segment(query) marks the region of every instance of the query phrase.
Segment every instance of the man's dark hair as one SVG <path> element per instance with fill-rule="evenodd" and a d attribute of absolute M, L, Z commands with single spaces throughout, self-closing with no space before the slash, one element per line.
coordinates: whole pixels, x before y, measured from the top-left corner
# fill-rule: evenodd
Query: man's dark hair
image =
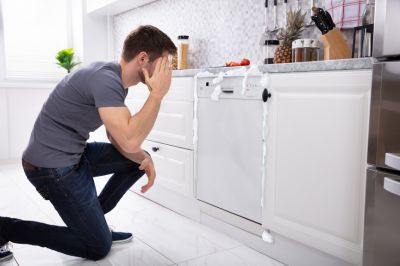
<path fill-rule="evenodd" d="M 153 26 L 149 25 L 144 25 L 146 26 L 141 26 L 131 32 L 126 38 L 124 42 L 122 57 L 126 62 L 129 62 L 141 52 L 143 51 L 149 54 L 150 62 L 160 57 L 164 52 L 168 52 L 170 54 L 175 55 L 177 51 L 176 47 L 170 38 L 163 32 L 157 28 Z"/>

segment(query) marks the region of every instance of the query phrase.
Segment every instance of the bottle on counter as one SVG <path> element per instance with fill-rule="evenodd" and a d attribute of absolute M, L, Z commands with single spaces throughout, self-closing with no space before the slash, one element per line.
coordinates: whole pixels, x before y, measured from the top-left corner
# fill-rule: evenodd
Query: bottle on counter
<path fill-rule="evenodd" d="M 178 42 L 177 61 L 177 69 L 187 69 L 188 67 L 188 58 L 189 40 L 189 36 L 185 35 L 181 35 L 179 36 L 178 37 Z"/>

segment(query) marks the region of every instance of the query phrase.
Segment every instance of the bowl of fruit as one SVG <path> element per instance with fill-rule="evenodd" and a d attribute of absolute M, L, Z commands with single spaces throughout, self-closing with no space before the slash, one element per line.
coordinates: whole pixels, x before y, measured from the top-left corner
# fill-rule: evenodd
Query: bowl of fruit
<path fill-rule="evenodd" d="M 243 59 L 239 62 L 232 61 L 225 63 L 225 66 L 228 67 L 245 66 L 251 65 L 249 64 L 251 63 L 249 59 L 245 58 Z"/>

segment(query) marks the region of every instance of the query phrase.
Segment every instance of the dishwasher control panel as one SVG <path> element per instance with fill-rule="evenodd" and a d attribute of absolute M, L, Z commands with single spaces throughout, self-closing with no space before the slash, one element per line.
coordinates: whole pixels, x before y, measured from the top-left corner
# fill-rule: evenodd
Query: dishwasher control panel
<path fill-rule="evenodd" d="M 198 97 L 203 98 L 209 98 L 214 97 L 230 99 L 249 99 L 262 100 L 262 94 L 264 89 L 261 85 L 260 81 L 262 77 L 256 76 L 250 76 L 246 79 L 242 76 L 236 76 L 234 77 L 226 77 L 220 82 L 214 83 L 215 77 L 210 77 L 198 78 L 197 85 L 197 93 Z"/>

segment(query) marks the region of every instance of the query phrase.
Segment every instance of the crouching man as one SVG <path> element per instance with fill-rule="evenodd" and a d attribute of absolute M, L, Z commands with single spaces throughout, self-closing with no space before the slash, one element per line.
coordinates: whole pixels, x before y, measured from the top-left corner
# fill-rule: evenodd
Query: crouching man
<path fill-rule="evenodd" d="M 27 147 L 22 158 L 22 166 L 27 177 L 44 199 L 49 200 L 62 218 L 67 226 L 58 226 L 6 217 L 0 217 L 0 260 L 11 259 L 13 254 L 7 247 L 9 242 L 41 246 L 70 255 L 95 260 L 99 260 L 107 255 L 113 242 L 126 242 L 132 239 L 132 233 L 116 232 L 110 231 L 104 215 L 112 210 L 132 185 L 146 173 L 149 182 L 141 188 L 143 194 L 153 185 L 156 175 L 153 162 L 148 153 L 141 149 L 141 145 L 151 130 L 158 114 L 161 101 L 170 88 L 172 69 L 169 57 L 176 53 L 176 47 L 168 36 L 154 26 L 141 26 L 129 34 L 124 43 L 122 57 L 119 62 L 94 62 L 66 76 L 55 88 L 44 105 L 36 121 Z M 144 82 L 150 91 L 148 98 L 141 110 L 133 117 L 124 103 L 129 87 Z M 111 143 L 87 143 L 89 133 L 97 129 L 104 124 Z M 93 177 L 113 174 L 99 195 L 97 194 Z"/>

